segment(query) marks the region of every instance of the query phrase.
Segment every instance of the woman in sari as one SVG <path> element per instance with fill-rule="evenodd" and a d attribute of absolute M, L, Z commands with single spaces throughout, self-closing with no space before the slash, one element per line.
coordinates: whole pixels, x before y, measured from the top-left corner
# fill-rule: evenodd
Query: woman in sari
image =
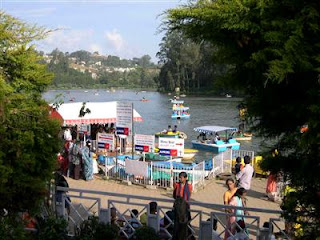
<path fill-rule="evenodd" d="M 85 147 L 82 150 L 82 155 L 84 166 L 84 176 L 85 180 L 92 180 L 93 178 L 93 163 L 92 156 L 90 150 L 91 143 L 89 142 L 87 142 Z"/>

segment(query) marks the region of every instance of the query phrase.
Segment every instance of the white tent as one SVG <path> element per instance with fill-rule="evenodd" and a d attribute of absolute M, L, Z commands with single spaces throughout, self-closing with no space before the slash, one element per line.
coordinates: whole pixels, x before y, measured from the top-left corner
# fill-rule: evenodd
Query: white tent
<path fill-rule="evenodd" d="M 78 117 L 83 104 L 82 102 L 75 102 L 73 103 L 64 103 L 60 105 L 57 111 L 60 115 L 63 121 L 63 125 L 68 125 L 91 124 L 97 124 L 116 123 L 116 116 L 117 102 L 87 102 L 84 110 L 88 109 L 92 112 L 86 114 L 82 117 Z M 143 120 L 140 114 L 134 109 L 134 121 L 141 121 Z"/>

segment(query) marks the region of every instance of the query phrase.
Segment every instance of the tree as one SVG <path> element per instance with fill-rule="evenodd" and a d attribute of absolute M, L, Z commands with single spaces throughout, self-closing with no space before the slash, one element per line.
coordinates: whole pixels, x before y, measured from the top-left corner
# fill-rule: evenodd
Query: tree
<path fill-rule="evenodd" d="M 285 0 L 239 1 L 221 0 L 211 1 L 199 0 L 184 7 L 168 10 L 167 15 L 167 25 L 170 30 L 178 30 L 197 41 L 205 40 L 210 42 L 217 47 L 215 55 L 222 63 L 232 66 L 228 70 L 228 76 L 234 84 L 246 92 L 244 103 L 247 109 L 247 120 L 252 123 L 253 127 L 260 136 L 272 139 L 273 144 L 268 146 L 263 164 L 264 168 L 273 172 L 283 172 L 286 179 L 295 190 L 284 199 L 282 206 L 285 210 L 285 216 L 288 221 L 299 223 L 303 230 L 301 238 L 306 239 L 314 239 L 320 235 L 320 166 L 319 162 L 320 138 L 320 85 L 319 77 L 320 65 L 320 5 L 318 1 Z M 303 124 L 308 124 L 308 131 L 302 134 L 299 130 Z M 276 148 L 279 154 L 272 156 L 271 151 Z"/>
<path fill-rule="evenodd" d="M 60 128 L 59 123 L 49 118 L 49 106 L 42 98 L 42 93 L 50 83 L 52 76 L 47 70 L 46 65 L 38 64 L 41 59 L 31 43 L 35 40 L 43 38 L 47 32 L 45 29 L 29 25 L 0 11 L 0 44 L 1 48 L 0 57 L 0 136 L 0 209 L 4 208 L 8 210 L 10 215 L 14 216 L 18 212 L 27 209 L 31 211 L 35 210 L 43 199 L 46 193 L 46 185 L 51 178 L 52 172 L 56 167 L 56 153 L 58 152 L 60 145 L 58 134 Z"/>

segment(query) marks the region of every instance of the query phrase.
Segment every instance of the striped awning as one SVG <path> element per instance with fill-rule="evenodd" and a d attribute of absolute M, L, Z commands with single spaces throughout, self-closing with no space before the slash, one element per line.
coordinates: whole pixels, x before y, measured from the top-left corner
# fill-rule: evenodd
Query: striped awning
<path fill-rule="evenodd" d="M 117 102 L 87 102 L 84 109 L 89 109 L 90 113 L 85 114 L 83 117 L 79 117 L 80 110 L 84 104 L 81 102 L 75 102 L 73 103 L 65 103 L 60 106 L 57 110 L 51 110 L 51 116 L 58 115 L 53 112 L 58 112 L 61 117 L 63 121 L 63 125 L 68 125 L 91 124 L 97 124 L 116 123 L 116 116 Z M 134 116 L 134 121 L 138 122 L 143 120 L 139 113 L 134 109 L 133 118 Z"/>

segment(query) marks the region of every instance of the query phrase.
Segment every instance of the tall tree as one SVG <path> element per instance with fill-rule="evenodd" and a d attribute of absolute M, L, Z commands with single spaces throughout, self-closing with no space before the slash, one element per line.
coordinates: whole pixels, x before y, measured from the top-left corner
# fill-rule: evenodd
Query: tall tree
<path fill-rule="evenodd" d="M 228 72 L 233 84 L 243 88 L 248 96 L 244 100 L 248 114 L 247 119 L 251 121 L 260 136 L 273 139 L 276 144 L 270 145 L 272 149 L 276 148 L 279 154 L 275 156 L 265 155 L 264 167 L 274 172 L 282 172 L 295 190 L 284 199 L 283 206 L 288 221 L 299 223 L 302 227 L 302 239 L 314 239 L 320 235 L 320 156 L 319 152 L 320 148 L 320 83 L 319 79 L 320 63 L 320 2 L 315 0 L 263 0 L 259 1 L 249 0 L 242 0 L 238 1 L 224 0 L 208 1 L 201 0 L 191 3 L 187 7 L 168 10 L 168 29 L 178 29 L 194 39 L 203 39 L 212 43 L 218 47 L 216 54 L 220 60 L 233 66 Z M 308 124 L 308 132 L 301 134 L 299 130 L 303 124 Z"/>
<path fill-rule="evenodd" d="M 58 138 L 59 124 L 49 118 L 49 106 L 42 98 L 42 94 L 52 79 L 52 74 L 48 73 L 46 66 L 38 63 L 41 59 L 31 43 L 35 40 L 43 38 L 46 34 L 46 30 L 35 26 L 31 26 L 0 11 L 0 13 L 0 105 L 0 209 L 6 208 L 12 216 L 19 211 L 23 211 L 27 209 L 31 211 L 35 209 L 44 196 L 47 182 L 51 179 L 52 173 L 56 166 L 56 154 L 59 149 L 60 143 Z"/>

